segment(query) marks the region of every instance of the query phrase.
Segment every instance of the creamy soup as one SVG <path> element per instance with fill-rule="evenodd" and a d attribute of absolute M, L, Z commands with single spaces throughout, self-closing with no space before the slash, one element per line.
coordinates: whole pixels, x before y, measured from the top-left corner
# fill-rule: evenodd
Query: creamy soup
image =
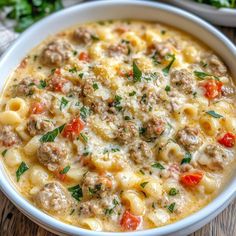
<path fill-rule="evenodd" d="M 1 98 L 0 117 L 0 139 L 2 160 L 13 182 L 20 193 L 39 209 L 62 221 L 76 226 L 98 231 L 133 231 L 158 227 L 175 222 L 202 208 L 216 196 L 235 166 L 236 101 L 235 90 L 230 73 L 220 58 L 208 48 L 190 36 L 180 31 L 157 23 L 133 21 L 105 21 L 81 25 L 64 31 L 47 39 L 29 53 L 22 61 L 9 78 Z"/>

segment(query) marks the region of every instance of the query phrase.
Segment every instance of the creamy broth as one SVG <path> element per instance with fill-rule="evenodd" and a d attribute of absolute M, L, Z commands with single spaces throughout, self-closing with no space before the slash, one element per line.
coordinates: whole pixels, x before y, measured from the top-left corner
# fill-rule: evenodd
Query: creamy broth
<path fill-rule="evenodd" d="M 158 227 L 175 222 L 202 208 L 216 196 L 235 167 L 235 136 L 236 130 L 235 88 L 229 71 L 220 58 L 208 48 L 187 34 L 167 26 L 149 22 L 133 21 L 106 21 L 85 24 L 64 31 L 47 39 L 29 53 L 15 70 L 8 81 L 1 98 L 0 125 L 0 137 L 2 160 L 13 182 L 20 193 L 41 210 L 62 221 L 77 226 L 99 231 L 132 231 Z"/>

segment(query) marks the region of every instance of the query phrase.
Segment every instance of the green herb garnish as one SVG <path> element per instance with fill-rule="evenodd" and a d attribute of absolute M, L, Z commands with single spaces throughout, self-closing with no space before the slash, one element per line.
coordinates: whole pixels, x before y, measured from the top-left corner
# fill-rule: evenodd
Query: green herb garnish
<path fill-rule="evenodd" d="M 168 84 L 165 88 L 165 89 L 166 92 L 170 92 L 171 90 L 171 88 Z"/>
<path fill-rule="evenodd" d="M 171 196 L 174 196 L 178 194 L 179 192 L 180 191 L 175 188 L 172 188 L 170 189 L 168 194 Z"/>
<path fill-rule="evenodd" d="M 102 184 L 100 183 L 101 184 L 96 184 L 94 188 L 89 187 L 89 192 L 92 196 L 93 195 L 100 191 L 101 189 Z"/>
<path fill-rule="evenodd" d="M 66 174 L 70 169 L 70 166 L 69 165 L 67 166 L 62 170 L 58 173 L 62 174 Z"/>
<path fill-rule="evenodd" d="M 68 191 L 72 194 L 70 195 L 78 201 L 81 201 L 81 199 L 83 196 L 83 192 L 81 187 L 79 186 L 81 185 L 78 185 L 68 188 Z"/>
<path fill-rule="evenodd" d="M 90 111 L 89 108 L 88 108 L 84 106 L 80 109 L 80 115 L 84 121 L 85 119 L 86 121 L 86 118 L 90 115 Z"/>
<path fill-rule="evenodd" d="M 16 23 L 14 28 L 16 32 L 21 32 L 23 31 L 31 25 L 42 18 L 50 14 L 63 8 L 63 6 L 61 0 L 52 0 L 48 1 L 44 0 L 3 0 L 1 1 L 0 2 L 0 8 L 3 8 L 8 7 L 9 9 L 7 16 L 8 19 L 15 20 Z"/>
<path fill-rule="evenodd" d="M 207 114 L 215 118 L 219 118 L 223 117 L 223 116 L 219 114 L 212 110 L 208 110 L 210 111 L 206 111 Z"/>
<path fill-rule="evenodd" d="M 119 202 L 115 199 L 113 199 L 113 206 L 114 207 L 105 209 L 105 213 L 104 211 L 105 215 L 110 215 L 115 212 L 114 211 L 114 210 L 117 205 L 119 205 Z"/>
<path fill-rule="evenodd" d="M 3 157 L 5 156 L 7 151 L 9 150 L 5 149 L 5 150 L 1 152 L 3 153 L 1 153 Z"/>
<path fill-rule="evenodd" d="M 136 91 L 133 91 L 129 93 L 129 96 L 134 96 L 136 93 Z"/>
<path fill-rule="evenodd" d="M 153 168 L 157 168 L 161 170 L 165 169 L 165 167 L 159 163 L 155 163 L 151 165 Z"/>
<path fill-rule="evenodd" d="M 181 162 L 181 165 L 184 164 L 190 163 L 192 157 L 191 153 L 187 152 L 186 154 L 185 152 L 185 155 Z"/>
<path fill-rule="evenodd" d="M 59 134 L 61 133 L 65 126 L 65 124 L 63 124 L 63 125 L 53 130 L 48 132 L 40 138 L 40 142 L 53 142 L 58 135 Z"/>
<path fill-rule="evenodd" d="M 219 80 L 219 78 L 218 77 L 201 71 L 194 71 L 194 74 L 198 79 L 203 80 L 207 77 L 214 77 L 214 79 Z"/>
<path fill-rule="evenodd" d="M 40 80 L 40 84 L 38 86 L 39 89 L 44 89 L 47 85 L 47 84 L 46 80 Z"/>
<path fill-rule="evenodd" d="M 148 183 L 149 182 L 144 182 L 139 185 L 143 188 L 145 188 L 145 187 Z"/>
<path fill-rule="evenodd" d="M 16 174 L 17 182 L 19 182 L 20 178 L 21 175 L 29 169 L 29 168 L 26 164 L 25 162 L 21 162 L 20 167 L 19 165 L 17 172 L 16 170 Z"/>
<path fill-rule="evenodd" d="M 162 70 L 163 73 L 166 77 L 168 75 L 171 67 L 175 60 L 176 59 L 174 53 L 173 55 L 169 54 L 168 53 L 168 57 L 172 59 L 171 60 L 169 64 L 163 69 Z"/>
<path fill-rule="evenodd" d="M 139 69 L 134 60 L 133 63 L 133 78 L 134 82 L 141 82 L 142 74 L 141 70 Z"/>
<path fill-rule="evenodd" d="M 97 90 L 99 88 L 97 83 L 95 83 L 92 85 L 94 90 Z"/>
<path fill-rule="evenodd" d="M 62 111 L 67 105 L 69 101 L 67 100 L 63 97 L 62 97 L 60 105 L 60 111 Z"/>
<path fill-rule="evenodd" d="M 171 203 L 167 208 L 172 214 L 174 211 L 175 206 L 176 204 L 175 203 Z"/>
<path fill-rule="evenodd" d="M 88 141 L 88 137 L 83 133 L 80 133 L 80 137 L 82 138 L 85 143 L 89 142 Z"/>

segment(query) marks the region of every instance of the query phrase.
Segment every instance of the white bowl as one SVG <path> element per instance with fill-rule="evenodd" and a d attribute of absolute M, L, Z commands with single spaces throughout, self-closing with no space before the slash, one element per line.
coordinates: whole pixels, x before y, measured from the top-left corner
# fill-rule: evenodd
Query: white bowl
<path fill-rule="evenodd" d="M 0 88 L 2 89 L 6 80 L 12 71 L 26 54 L 48 36 L 62 30 L 75 24 L 91 21 L 110 19 L 139 19 L 156 21 L 170 25 L 183 30 L 191 34 L 202 41 L 217 52 L 224 60 L 231 71 L 234 78 L 236 78 L 236 69 L 235 65 L 236 57 L 236 48 L 226 37 L 213 27 L 199 18 L 193 15 L 181 10 L 167 5 L 150 2 L 113 0 L 114 1 L 101 1 L 78 5 L 54 14 L 39 22 L 26 31 L 2 57 L 0 63 Z M 217 197 L 208 205 L 202 209 L 184 219 L 172 224 L 158 228 L 143 231 L 122 233 L 112 233 L 96 232 L 83 229 L 61 222 L 42 212 L 21 196 L 17 191 L 9 179 L 2 162 L 0 162 L 0 185 L 1 189 L 10 200 L 27 216 L 33 221 L 52 232 L 62 235 L 82 235 L 86 236 L 91 235 L 97 236 L 116 235 L 138 236 L 171 235 L 185 235 L 195 231 L 207 223 L 223 210 L 236 195 L 236 179 L 234 175 L 227 185 Z"/>
<path fill-rule="evenodd" d="M 228 8 L 221 8 L 217 9 L 217 8 L 210 5 L 200 3 L 196 2 L 193 0 L 166 0 L 164 2 L 170 3 L 190 11 L 205 19 L 214 24 L 224 26 L 236 27 L 236 9 Z"/>

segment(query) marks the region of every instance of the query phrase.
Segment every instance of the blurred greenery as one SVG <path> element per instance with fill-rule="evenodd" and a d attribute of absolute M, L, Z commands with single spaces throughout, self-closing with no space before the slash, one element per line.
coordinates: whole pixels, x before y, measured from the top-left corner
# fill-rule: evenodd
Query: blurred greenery
<path fill-rule="evenodd" d="M 63 6 L 61 0 L 0 0 L 0 9 L 2 9 L 6 7 L 10 7 L 10 11 L 7 15 L 8 20 L 9 19 L 13 19 L 16 21 L 15 30 L 17 32 L 21 32 L 23 31 L 35 22 L 44 17 L 50 14 L 63 8 Z"/>
<path fill-rule="evenodd" d="M 236 8 L 236 0 L 194 0 L 200 3 L 204 3 L 210 5 L 211 5 L 217 8 L 224 8 L 222 7 L 231 8 Z"/>

